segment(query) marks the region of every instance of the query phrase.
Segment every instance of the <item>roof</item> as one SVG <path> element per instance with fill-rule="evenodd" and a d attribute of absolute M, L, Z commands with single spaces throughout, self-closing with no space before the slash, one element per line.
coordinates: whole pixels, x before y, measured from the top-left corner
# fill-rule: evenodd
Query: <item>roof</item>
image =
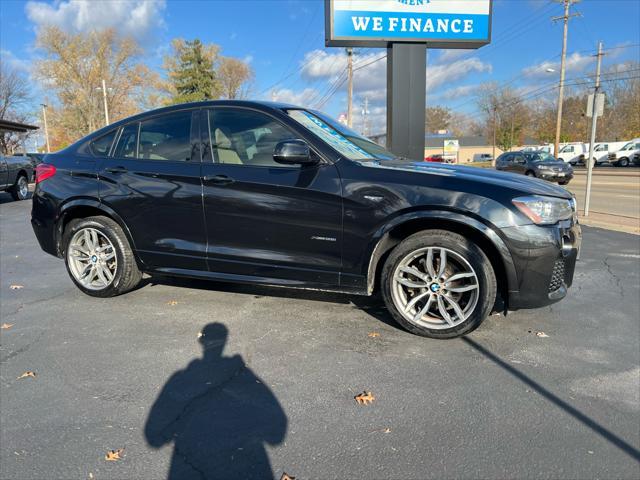
<path fill-rule="evenodd" d="M 20 123 L 2 119 L 0 122 L 0 131 L 4 131 L 24 133 L 30 130 L 36 130 L 40 127 L 32 125 Z"/>

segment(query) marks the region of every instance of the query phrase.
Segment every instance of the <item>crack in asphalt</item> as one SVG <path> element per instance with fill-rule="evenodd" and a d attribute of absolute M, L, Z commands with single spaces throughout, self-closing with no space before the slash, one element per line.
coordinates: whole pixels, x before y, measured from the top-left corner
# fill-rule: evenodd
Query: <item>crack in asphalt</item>
<path fill-rule="evenodd" d="M 607 255 L 603 261 L 604 266 L 605 266 L 608 273 L 614 280 L 617 288 L 622 298 L 624 298 L 624 288 L 622 282 L 616 273 L 614 273 L 613 269 L 610 263 L 609 262 L 609 258 Z"/>
<path fill-rule="evenodd" d="M 201 470 L 195 465 L 191 462 L 187 454 L 183 452 L 177 447 L 174 442 L 174 454 L 177 454 L 183 461 L 187 465 L 199 475 L 201 479 L 207 480 L 207 476 L 205 472 Z"/>
<path fill-rule="evenodd" d="M 38 299 L 27 302 L 20 303 L 16 309 L 12 312 L 3 315 L 4 318 L 8 318 L 17 314 L 24 309 L 25 306 L 35 305 L 39 303 L 48 301 L 53 300 L 64 295 L 68 293 L 72 289 L 68 289 L 64 291 L 49 297 Z"/>
<path fill-rule="evenodd" d="M 26 345 L 12 352 L 4 357 L 0 358 L 0 364 L 3 364 L 21 354 L 27 351 L 43 337 L 45 333 L 43 330 L 38 337 L 34 340 Z"/>

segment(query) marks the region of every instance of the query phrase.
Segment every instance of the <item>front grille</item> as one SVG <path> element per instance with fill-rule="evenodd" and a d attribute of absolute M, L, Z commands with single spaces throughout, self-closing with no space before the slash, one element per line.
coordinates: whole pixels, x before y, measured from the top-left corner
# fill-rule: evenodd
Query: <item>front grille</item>
<path fill-rule="evenodd" d="M 564 281 L 565 277 L 565 264 L 564 259 L 560 259 L 555 262 L 549 287 L 549 292 L 554 292 L 563 286 Z"/>
<path fill-rule="evenodd" d="M 611 160 L 615 160 L 616 158 L 616 154 L 614 153 L 610 153 L 608 156 L 609 159 Z"/>

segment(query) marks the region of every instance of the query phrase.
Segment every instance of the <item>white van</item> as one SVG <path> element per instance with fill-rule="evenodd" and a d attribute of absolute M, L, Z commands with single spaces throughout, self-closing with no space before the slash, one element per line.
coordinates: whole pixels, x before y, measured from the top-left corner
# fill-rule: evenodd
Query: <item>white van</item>
<path fill-rule="evenodd" d="M 588 146 L 582 143 L 571 143 L 564 146 L 565 147 L 560 148 L 558 156 L 557 155 L 558 160 L 575 165 L 582 159 L 583 160 L 586 153 L 588 156 Z"/>
<path fill-rule="evenodd" d="M 600 142 L 595 145 L 593 158 L 595 161 L 595 165 L 600 165 L 609 162 L 609 154 L 616 152 L 625 146 L 628 142 Z"/>
<path fill-rule="evenodd" d="M 621 149 L 616 152 L 610 153 L 608 158 L 610 163 L 616 166 L 625 167 L 634 164 L 640 164 L 640 138 L 636 138 L 625 144 Z"/>

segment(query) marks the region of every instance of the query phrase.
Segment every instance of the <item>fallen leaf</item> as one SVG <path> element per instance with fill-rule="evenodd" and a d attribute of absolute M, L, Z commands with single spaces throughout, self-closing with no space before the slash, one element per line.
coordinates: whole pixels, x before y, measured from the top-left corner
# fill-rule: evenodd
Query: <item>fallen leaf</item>
<path fill-rule="evenodd" d="M 198 339 L 204 336 L 205 335 L 201 332 L 198 332 L 197 337 Z"/>
<path fill-rule="evenodd" d="M 373 338 L 380 337 L 380 334 L 377 332 L 370 332 L 367 336 Z"/>
<path fill-rule="evenodd" d="M 280 479 L 281 480 L 295 480 L 296 477 L 291 476 L 289 475 L 285 472 L 284 471 Z"/>
<path fill-rule="evenodd" d="M 19 379 L 30 377 L 36 377 L 36 373 L 32 371 L 27 371 L 18 377 L 16 378 Z"/>
<path fill-rule="evenodd" d="M 364 392 L 355 396 L 354 398 L 358 404 L 365 405 L 367 405 L 375 400 L 375 398 L 371 392 L 364 391 Z"/>
<path fill-rule="evenodd" d="M 10 289 L 15 290 L 23 289 L 25 287 L 21 285 L 10 285 Z"/>
<path fill-rule="evenodd" d="M 536 332 L 536 336 L 542 338 L 547 338 L 550 336 L 545 333 L 541 331 L 537 331 L 539 332 Z"/>
<path fill-rule="evenodd" d="M 89 479 L 93 479 L 94 477 L 91 471 L 89 474 Z"/>
<path fill-rule="evenodd" d="M 121 459 L 122 457 L 121 456 L 124 452 L 124 448 L 119 448 L 121 449 L 112 450 L 108 451 L 106 455 L 105 456 L 105 460 L 108 461 L 116 461 Z"/>
<path fill-rule="evenodd" d="M 391 431 L 391 429 L 389 428 L 385 428 L 383 431 L 383 433 L 390 433 Z"/>
<path fill-rule="evenodd" d="M 5 329 L 10 329 L 14 324 L 3 323 L 0 327 L 0 329 L 7 330 Z"/>
<path fill-rule="evenodd" d="M 170 300 L 172 301 L 167 302 L 167 305 L 172 306 L 174 306 L 178 304 L 179 303 L 175 300 Z"/>

